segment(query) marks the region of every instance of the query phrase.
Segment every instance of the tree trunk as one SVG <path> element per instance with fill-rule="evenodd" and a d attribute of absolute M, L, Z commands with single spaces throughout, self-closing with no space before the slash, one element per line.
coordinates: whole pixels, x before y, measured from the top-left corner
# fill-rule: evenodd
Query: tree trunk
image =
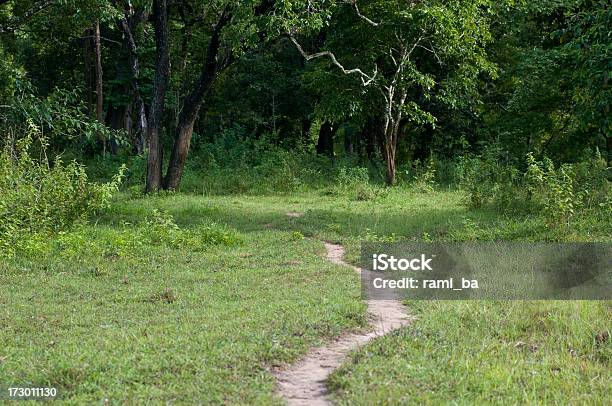
<path fill-rule="evenodd" d="M 134 148 L 139 155 L 144 153 L 147 145 L 148 123 L 145 104 L 139 93 L 135 97 L 135 101 L 137 113 L 137 123 L 136 132 L 132 137 Z"/>
<path fill-rule="evenodd" d="M 151 104 L 150 117 L 147 130 L 148 151 L 146 193 L 157 192 L 161 186 L 161 182 L 163 155 L 162 147 L 160 139 L 162 118 L 164 110 L 166 92 L 169 80 L 170 71 L 168 21 L 166 0 L 154 0 L 153 5 L 156 49 L 156 65 L 154 81 L 153 99 Z"/>
<path fill-rule="evenodd" d="M 183 120 L 181 121 L 177 130 L 176 138 L 171 155 L 169 166 L 164 181 L 164 189 L 169 190 L 178 190 L 182 177 L 190 145 L 190 141 L 192 137 L 195 119 L 193 120 Z"/>
<path fill-rule="evenodd" d="M 348 155 L 353 155 L 355 152 L 355 143 L 354 145 L 355 139 L 352 126 L 345 126 L 344 129 L 344 146 L 345 154 Z"/>
<path fill-rule="evenodd" d="M 329 121 L 325 121 L 321 126 L 319 133 L 319 138 L 316 147 L 317 154 L 330 156 L 328 157 L 333 158 L 334 154 L 334 143 L 333 139 L 334 135 L 337 130 L 332 125 Z"/>
<path fill-rule="evenodd" d="M 115 107 L 112 103 L 109 103 L 107 110 L 106 117 L 106 125 L 110 127 L 115 130 L 119 130 L 123 129 L 123 124 L 125 113 L 127 109 L 126 106 L 120 106 L 120 108 Z M 116 155 L 118 152 L 119 146 L 116 139 L 113 138 L 108 140 L 108 144 L 112 155 Z"/>
<path fill-rule="evenodd" d="M 608 167 L 610 167 L 612 163 L 612 142 L 611 137 L 605 134 L 604 134 L 606 145 L 606 162 Z"/>
<path fill-rule="evenodd" d="M 179 116 L 177 127 L 175 131 L 175 139 L 163 185 L 164 189 L 169 190 L 178 190 L 182 177 L 186 160 L 188 155 L 191 138 L 192 138 L 195 121 L 200 111 L 205 98 L 209 93 L 220 71 L 229 65 L 229 60 L 224 63 L 219 63 L 220 38 L 223 27 L 229 23 L 231 16 L 228 12 L 224 11 L 220 17 L 211 36 L 208 48 L 206 61 L 199 78 L 193 90 L 184 100 L 182 110 Z"/>
<path fill-rule="evenodd" d="M 87 108 L 89 117 L 92 117 L 94 115 L 94 111 L 93 104 L 94 106 L 93 95 L 93 74 L 91 66 L 91 57 L 92 31 L 90 27 L 84 31 L 83 47 L 84 73 Z"/>
<path fill-rule="evenodd" d="M 386 143 L 385 146 L 386 175 L 385 180 L 387 185 L 391 186 L 395 183 L 396 175 L 396 147 L 391 143 Z"/>
<path fill-rule="evenodd" d="M 134 28 L 148 17 L 148 14 L 140 11 L 135 13 L 131 8 L 126 10 L 123 18 L 119 20 L 119 27 L 123 33 L 123 44 L 128 53 L 128 62 L 130 66 L 131 76 L 131 89 L 136 111 L 136 131 L 132 139 L 132 143 L 137 153 L 142 154 L 146 147 L 148 122 L 145 103 L 140 92 L 140 69 L 137 48 L 133 35 Z"/>
<path fill-rule="evenodd" d="M 99 21 L 96 21 L 94 25 L 94 31 L 95 61 L 96 91 L 96 118 L 100 123 L 104 123 L 103 96 L 103 82 L 102 59 L 101 51 L 100 28 Z M 106 155 L 106 140 L 102 137 L 103 152 L 103 156 Z"/>
<path fill-rule="evenodd" d="M 402 91 L 399 101 L 395 102 L 393 97 L 394 91 L 392 88 L 389 93 L 388 103 L 385 116 L 383 128 L 384 130 L 384 148 L 387 171 L 386 174 L 386 185 L 391 186 L 395 185 L 396 175 L 396 153 L 403 108 L 407 97 L 407 91 Z"/>
<path fill-rule="evenodd" d="M 124 115 L 122 118 L 122 127 L 125 131 L 127 135 L 128 139 L 132 139 L 133 134 L 132 127 L 132 115 L 133 103 L 129 102 L 124 111 Z"/>
<path fill-rule="evenodd" d="M 396 160 L 397 144 L 400 126 L 401 113 L 398 113 L 397 117 L 393 119 L 389 126 L 386 129 L 384 150 L 387 170 L 386 175 L 386 184 L 389 186 L 394 186 L 396 179 Z"/>

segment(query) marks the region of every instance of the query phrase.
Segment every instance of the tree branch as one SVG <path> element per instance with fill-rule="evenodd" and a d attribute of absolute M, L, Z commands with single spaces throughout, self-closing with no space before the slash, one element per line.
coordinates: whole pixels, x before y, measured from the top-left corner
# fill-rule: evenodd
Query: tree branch
<path fill-rule="evenodd" d="M 346 0 L 345 3 L 353 5 L 353 6 L 358 17 L 362 19 L 372 26 L 378 27 L 380 24 L 363 15 L 360 11 L 356 0 Z"/>
<path fill-rule="evenodd" d="M 344 74 L 348 75 L 353 74 L 357 74 L 360 76 L 363 86 L 367 86 L 371 84 L 375 79 L 378 72 L 377 65 L 375 65 L 375 69 L 372 76 L 368 75 L 358 68 L 351 69 L 347 69 L 341 64 L 339 62 L 333 53 L 329 51 L 323 51 L 313 54 L 307 54 L 297 40 L 291 35 L 289 35 L 290 40 L 295 46 L 303 57 L 308 61 L 318 58 L 323 57 L 329 57 L 333 64 L 337 66 Z"/>
<path fill-rule="evenodd" d="M 121 45 L 122 45 L 122 43 L 118 41 L 101 36 L 100 37 L 101 40 L 116 44 Z M 81 39 L 91 39 L 95 37 L 93 36 L 82 36 L 78 38 Z"/>

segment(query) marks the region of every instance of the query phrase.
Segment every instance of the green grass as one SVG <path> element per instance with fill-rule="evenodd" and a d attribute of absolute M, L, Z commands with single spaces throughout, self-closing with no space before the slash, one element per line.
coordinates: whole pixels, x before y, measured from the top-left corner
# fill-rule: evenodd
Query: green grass
<path fill-rule="evenodd" d="M 266 368 L 297 359 L 311 347 L 365 323 L 365 308 L 361 300 L 358 277 L 348 268 L 330 265 L 323 257 L 322 239 L 347 244 L 349 260 L 357 261 L 360 240 L 500 240 L 611 241 L 609 214 L 588 212 L 568 227 L 550 228 L 541 219 L 504 217 L 488 211 L 468 211 L 462 206 L 459 192 L 414 193 L 398 189 L 366 202 L 315 192 L 285 196 L 213 196 L 179 195 L 139 198 L 121 195 L 106 214 L 62 236 L 33 242 L 27 253 L 0 265 L 0 355 L 0 385 L 57 385 L 66 403 L 85 404 L 109 399 L 112 403 L 245 404 L 273 404 L 281 401 L 274 397 L 274 381 Z M 357 351 L 330 380 L 338 402 L 350 404 L 435 403 L 605 403 L 610 377 L 610 341 L 598 343 L 595 335 L 610 329 L 611 314 L 608 302 L 418 302 L 409 306 L 419 318 L 414 324 Z M 155 220 L 154 210 L 171 213 L 176 223 Z M 304 218 L 287 218 L 288 211 L 305 212 Z"/>
<path fill-rule="evenodd" d="M 164 198 L 119 202 L 108 217 L 99 219 L 98 226 L 81 229 L 70 244 L 53 245 L 44 258 L 23 258 L 4 264 L 0 273 L 1 293 L 0 330 L 0 380 L 3 386 L 46 385 L 57 386 L 68 403 L 88 404 L 106 399 L 121 403 L 167 402 L 216 404 L 220 403 L 245 404 L 278 402 L 273 396 L 274 380 L 264 367 L 294 360 L 308 349 L 345 331 L 364 325 L 364 310 L 355 276 L 350 269 L 330 265 L 322 258 L 323 246 L 317 241 L 294 238 L 290 232 L 271 230 L 264 225 L 285 213 L 264 207 L 240 211 L 241 203 L 175 196 Z M 133 222 L 156 207 L 171 209 L 183 230 L 197 229 L 201 221 L 237 215 L 243 227 L 237 233 L 240 241 L 233 245 L 211 245 L 202 250 L 174 248 L 163 242 L 132 247 L 124 242 L 129 235 L 117 220 Z M 84 241 L 94 241 L 93 246 L 82 245 Z"/>
<path fill-rule="evenodd" d="M 598 342 L 597 336 L 610 328 L 610 306 L 602 302 L 479 302 L 429 302 L 409 303 L 410 311 L 419 318 L 408 327 L 379 339 L 355 352 L 343 366 L 332 375 L 330 383 L 340 404 L 362 405 L 383 404 L 584 404 L 603 405 L 609 401 L 611 348 L 609 342 Z"/>

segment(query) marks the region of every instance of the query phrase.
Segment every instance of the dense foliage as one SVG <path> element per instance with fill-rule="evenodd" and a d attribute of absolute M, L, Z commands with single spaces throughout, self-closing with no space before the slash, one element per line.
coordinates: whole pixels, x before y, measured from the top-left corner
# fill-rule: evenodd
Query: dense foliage
<path fill-rule="evenodd" d="M 563 190 L 561 200 L 572 200 L 571 207 L 559 211 L 564 215 L 588 202 L 605 202 L 608 188 L 606 169 L 610 159 L 610 75 L 612 71 L 609 33 L 612 23 L 608 0 L 553 0 L 492 2 L 488 0 L 401 2 L 396 0 L 199 2 L 190 0 L 88 1 L 0 1 L 0 128 L 4 144 L 28 132 L 30 120 L 44 133 L 50 156 L 60 154 L 91 162 L 92 173 L 112 175 L 113 162 L 131 162 L 130 182 L 133 188 L 152 192 L 162 189 L 194 189 L 210 193 L 294 191 L 311 185 L 340 190 L 331 183 L 346 184 L 347 172 L 366 182 L 410 184 L 425 192 L 442 183 L 465 186 L 473 205 L 507 206 L 508 197 L 526 199 L 539 208 L 556 205 L 534 192 L 534 179 Z M 356 194 L 367 200 L 378 195 L 371 185 Z M 582 186 L 590 176 L 600 190 Z"/>

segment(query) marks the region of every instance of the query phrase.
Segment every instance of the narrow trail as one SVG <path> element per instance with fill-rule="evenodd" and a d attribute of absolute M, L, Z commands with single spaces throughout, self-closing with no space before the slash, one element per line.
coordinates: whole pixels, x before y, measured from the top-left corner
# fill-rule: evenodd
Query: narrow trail
<path fill-rule="evenodd" d="M 314 349 L 301 360 L 282 369 L 277 370 L 273 373 L 277 379 L 279 394 L 286 400 L 288 405 L 293 406 L 330 405 L 329 393 L 326 386 L 326 380 L 333 371 L 340 366 L 349 352 L 377 337 L 384 335 L 404 325 L 409 324 L 412 320 L 407 313 L 407 309 L 398 301 L 379 301 L 367 300 L 367 304 L 370 321 L 370 332 L 359 334 L 346 334 L 333 342 Z M 328 260 L 332 263 L 349 267 L 359 273 L 360 269 L 349 264 L 343 260 L 345 249 L 340 245 L 325 242 Z"/>

